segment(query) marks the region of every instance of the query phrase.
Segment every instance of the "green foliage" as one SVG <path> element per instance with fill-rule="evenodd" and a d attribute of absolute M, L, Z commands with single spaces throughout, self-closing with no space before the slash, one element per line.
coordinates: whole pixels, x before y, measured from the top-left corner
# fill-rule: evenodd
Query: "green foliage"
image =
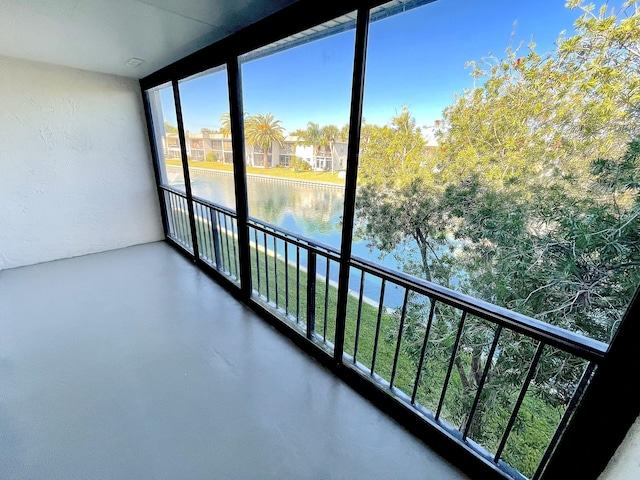
<path fill-rule="evenodd" d="M 290 169 L 295 172 L 299 172 L 310 171 L 311 167 L 308 162 L 305 161 L 299 157 L 295 156 L 292 156 L 290 162 Z"/>
<path fill-rule="evenodd" d="M 219 160 L 215 152 L 208 152 L 205 159 L 207 163 L 208 162 L 219 162 Z"/>

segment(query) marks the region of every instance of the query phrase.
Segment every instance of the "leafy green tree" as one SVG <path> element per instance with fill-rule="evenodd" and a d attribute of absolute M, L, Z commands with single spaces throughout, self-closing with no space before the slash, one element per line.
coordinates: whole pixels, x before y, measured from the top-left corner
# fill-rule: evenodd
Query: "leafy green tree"
<path fill-rule="evenodd" d="M 276 119 L 270 112 L 265 115 L 258 114 L 251 117 L 247 120 L 245 128 L 245 133 L 248 143 L 260 147 L 263 151 L 263 164 L 264 168 L 268 168 L 268 151 L 274 143 L 279 145 L 283 145 L 284 139 L 284 130 L 281 125 L 281 121 Z"/>

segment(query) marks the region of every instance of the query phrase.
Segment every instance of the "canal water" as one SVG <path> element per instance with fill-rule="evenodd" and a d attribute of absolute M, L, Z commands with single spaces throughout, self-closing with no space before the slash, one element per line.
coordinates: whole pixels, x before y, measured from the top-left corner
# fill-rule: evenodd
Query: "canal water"
<path fill-rule="evenodd" d="M 250 217 L 271 224 L 286 232 L 308 238 L 339 250 L 341 242 L 341 219 L 343 211 L 344 194 L 343 189 L 330 186 L 313 186 L 285 182 L 262 177 L 248 176 L 247 180 L 249 213 Z M 232 175 L 207 173 L 201 174 L 192 169 L 191 176 L 193 195 L 235 210 L 235 195 Z M 391 268 L 397 268 L 392 254 L 383 255 L 378 250 L 368 247 L 366 241 L 355 237 L 352 246 L 352 254 Z M 364 295 L 374 303 L 379 301 L 381 280 L 367 274 L 365 278 Z M 400 306 L 403 300 L 404 290 L 388 284 L 385 292 L 384 305 L 391 308 Z M 352 271 L 350 278 L 350 290 L 359 291 L 360 271 Z M 338 282 L 338 266 L 332 262 L 329 276 L 331 281 Z M 317 269 L 318 275 L 324 275 L 326 264 L 323 258 L 318 255 Z M 306 255 L 301 255 L 301 264 L 306 267 Z M 279 244 L 278 249 L 282 256 L 284 250 L 284 244 Z M 258 238 L 260 245 L 262 240 Z"/>

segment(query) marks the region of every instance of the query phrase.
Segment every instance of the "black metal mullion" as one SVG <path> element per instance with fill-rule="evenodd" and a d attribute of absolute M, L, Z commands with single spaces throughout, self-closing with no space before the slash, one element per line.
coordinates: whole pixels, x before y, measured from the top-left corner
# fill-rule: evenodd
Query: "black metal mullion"
<path fill-rule="evenodd" d="M 244 121 L 241 71 L 238 58 L 234 56 L 227 63 L 231 134 L 233 158 L 234 181 L 236 204 L 236 212 L 240 271 L 238 276 L 240 280 L 242 297 L 245 301 L 249 301 L 252 289 L 250 245 L 250 240 L 248 226 L 248 208 L 246 174 L 244 139 Z"/>
<path fill-rule="evenodd" d="M 369 9 L 359 8 L 357 15 L 354 55 L 354 64 L 351 99 L 346 173 L 342 223 L 341 248 L 335 335 L 334 356 L 336 363 L 342 364 L 343 358 L 349 284 L 349 277 L 355 209 L 359 154 L 359 147 L 364 91 L 365 69 L 369 22 Z"/>
<path fill-rule="evenodd" d="M 463 440 L 466 440 L 475 415 L 488 374 L 491 367 L 492 361 L 502 330 L 502 326 L 499 325 L 496 329 L 493 340 L 485 365 L 481 379 L 477 387 L 477 391 L 464 429 L 463 434 Z"/>
<path fill-rule="evenodd" d="M 186 200 L 189 219 L 189 223 L 191 235 L 191 244 L 194 259 L 199 258 L 198 242 L 195 222 L 195 218 L 189 168 L 188 163 L 186 143 L 179 89 L 177 80 L 173 80 L 172 83 L 177 120 L 183 170 L 183 174 L 185 183 Z"/>
<path fill-rule="evenodd" d="M 467 312 L 463 311 L 460 321 L 458 331 L 456 337 L 455 342 L 452 349 L 451 359 L 448 367 L 447 372 L 438 405 L 435 417 L 436 421 L 438 420 L 443 406 L 449 383 L 451 375 L 457 354 L 463 331 Z"/>

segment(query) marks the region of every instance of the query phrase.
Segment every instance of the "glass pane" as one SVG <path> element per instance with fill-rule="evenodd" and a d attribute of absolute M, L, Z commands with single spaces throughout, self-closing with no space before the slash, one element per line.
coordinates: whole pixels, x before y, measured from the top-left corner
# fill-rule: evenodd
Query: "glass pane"
<path fill-rule="evenodd" d="M 391 2 L 371 10 L 367 57 L 353 255 L 605 342 L 610 341 L 640 281 L 640 155 L 637 62 L 623 18 L 637 14 L 617 1 L 602 9 L 565 8 L 561 1 L 544 1 L 534 10 L 519 2 L 499 1 L 495 8 L 460 0 L 443 0 L 420 6 L 415 2 Z M 488 358 L 496 326 L 467 315 L 440 417 L 457 429 L 464 429 L 477 399 L 467 438 L 489 450 L 496 450 L 535 349 L 527 338 L 504 331 L 492 358 Z M 582 360 L 569 355 L 546 352 L 502 458 L 528 475 L 534 471 L 583 369 Z M 419 362 L 423 361 L 416 403 L 433 412 L 437 407 L 462 312 L 438 303 L 423 360 L 419 357 L 429 304 L 410 296 L 405 327 L 407 337 L 400 350 L 410 361 L 398 363 L 398 388 L 406 392 Z M 370 324 L 360 318 L 358 361 L 366 365 L 371 362 Z M 363 288 L 365 305 L 376 299 L 380 279 L 367 274 Z M 385 296 L 385 306 L 397 313 L 403 301 L 403 290 Z M 348 319 L 346 338 L 352 340 L 356 321 Z M 360 275 L 352 275 L 350 290 L 359 292 Z M 478 391 L 485 365 L 490 366 L 484 389 Z M 521 344 L 518 354 L 510 350 L 511 341 Z M 380 337 L 395 346 L 395 335 Z M 358 303 L 349 298 L 350 310 Z M 356 345 L 347 343 L 348 354 Z"/>
<path fill-rule="evenodd" d="M 249 213 L 251 217 L 286 231 L 322 242 L 338 249 L 340 245 L 340 218 L 343 206 L 344 172 L 346 168 L 346 134 L 348 128 L 355 34 L 355 12 L 335 20 L 282 40 L 241 57 L 245 116 L 245 133 Z M 332 274 L 331 280 L 337 280 L 337 269 Z"/>
<path fill-rule="evenodd" d="M 634 105 L 638 79 L 629 73 L 635 63 L 633 50 L 623 38 L 622 15 L 607 9 L 586 13 L 579 9 L 564 8 L 562 2 L 545 2 L 545 7 L 528 11 L 522 3 L 507 2 L 491 14 L 495 21 L 477 21 L 489 14 L 483 6 L 457 0 L 443 0 L 374 22 L 370 25 L 358 183 L 357 233 L 352 252 L 396 269 L 608 343 L 640 281 L 640 237 L 636 234 L 640 225 L 638 111 Z M 599 42 L 597 28 L 606 29 L 610 42 Z M 599 74 L 588 65 L 607 64 Z M 587 45 L 584 52 L 575 45 Z"/>
<path fill-rule="evenodd" d="M 178 133 L 178 128 L 173 91 L 171 82 L 146 91 L 150 107 L 153 124 L 153 132 L 162 184 L 185 192 L 185 187 L 181 159 L 181 151 Z"/>
<path fill-rule="evenodd" d="M 227 74 L 225 65 L 207 71 L 179 82 L 179 87 L 192 192 L 194 196 L 234 210 L 236 206 L 233 178 L 233 169 L 229 112 Z"/>

